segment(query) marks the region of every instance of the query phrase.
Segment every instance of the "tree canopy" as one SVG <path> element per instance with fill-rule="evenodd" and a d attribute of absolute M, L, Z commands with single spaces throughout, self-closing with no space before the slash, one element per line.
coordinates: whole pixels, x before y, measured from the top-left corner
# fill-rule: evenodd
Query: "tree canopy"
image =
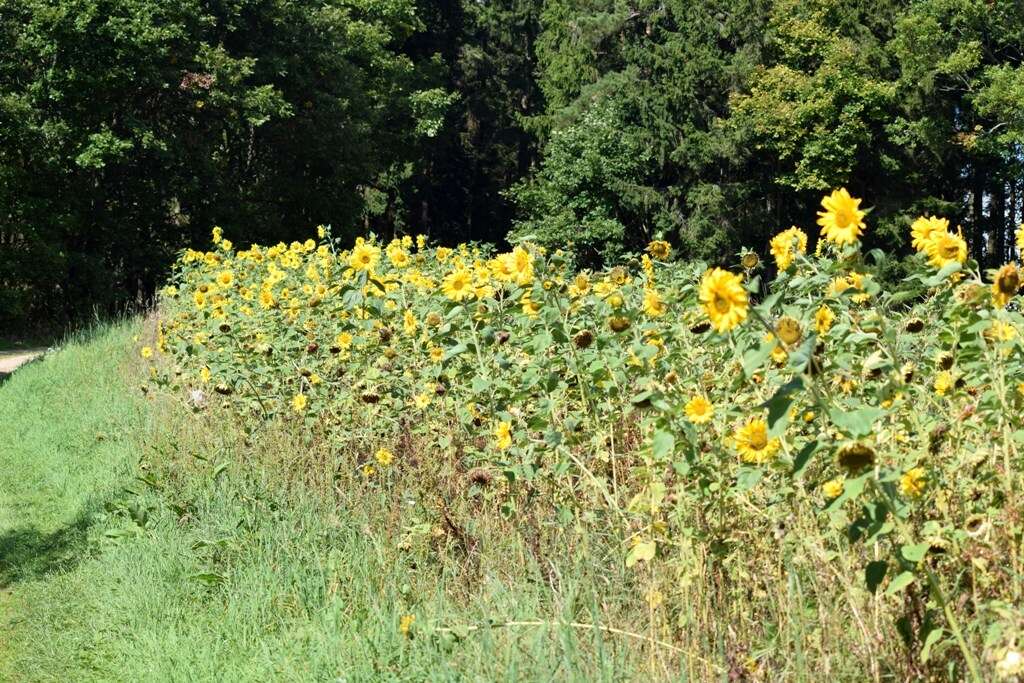
<path fill-rule="evenodd" d="M 904 249 L 906 229 L 917 214 L 939 214 L 962 226 L 976 259 L 993 266 L 1012 256 L 1012 230 L 1022 218 L 1021 150 L 1024 143 L 1024 5 L 976 0 L 326 0 L 315 2 L 170 0 L 22 0 L 0 6 L 0 322 L 68 318 L 146 300 L 176 250 L 202 244 L 216 224 L 241 241 L 288 241 L 328 223 L 336 235 L 427 233 L 440 242 L 530 239 L 571 251 L 583 264 L 619 259 L 654 238 L 668 239 L 684 257 L 726 261 L 743 245 L 764 251 L 771 236 L 812 212 L 824 191 L 843 185 L 872 205 L 870 240 Z"/>

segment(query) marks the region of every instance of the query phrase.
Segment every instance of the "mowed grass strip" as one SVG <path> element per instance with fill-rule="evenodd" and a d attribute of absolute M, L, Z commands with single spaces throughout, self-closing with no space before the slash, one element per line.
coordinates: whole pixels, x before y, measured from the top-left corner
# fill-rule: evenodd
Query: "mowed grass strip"
<path fill-rule="evenodd" d="M 509 537 L 488 540 L 471 578 L 452 563 L 398 547 L 410 530 L 383 526 L 396 492 L 329 499 L 287 483 L 274 468 L 256 464 L 301 448 L 286 434 L 269 432 L 258 441 L 216 421 L 215 413 L 191 410 L 171 397 L 155 397 L 140 390 L 147 370 L 132 341 L 142 328 L 137 322 L 101 329 L 20 370 L 0 387 L 0 664 L 0 681 L 123 681 L 630 680 L 649 657 L 632 638 L 560 623 L 596 621 L 615 596 L 607 593 L 593 558 L 555 558 L 542 569 Z M 398 627 L 407 615 L 416 615 L 408 635 Z M 489 620 L 510 626 L 480 629 Z"/>

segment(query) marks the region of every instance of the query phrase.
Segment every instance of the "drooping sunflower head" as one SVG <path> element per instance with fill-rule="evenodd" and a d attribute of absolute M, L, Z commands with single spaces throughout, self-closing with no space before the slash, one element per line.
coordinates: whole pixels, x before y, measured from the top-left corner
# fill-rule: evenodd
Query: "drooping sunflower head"
<path fill-rule="evenodd" d="M 999 307 L 1005 307 L 1011 298 L 1016 295 L 1020 288 L 1021 282 L 1020 273 L 1015 263 L 1007 263 L 1000 268 L 996 273 L 994 277 L 991 291 L 994 303 Z"/>
<path fill-rule="evenodd" d="M 791 346 L 799 343 L 802 338 L 802 328 L 799 321 L 789 316 L 783 316 L 776 322 L 775 329 L 776 336 L 785 344 Z"/>
<path fill-rule="evenodd" d="M 776 437 L 769 437 L 767 424 L 762 418 L 751 418 L 747 422 L 737 429 L 733 437 L 737 449 L 743 462 L 754 464 L 763 464 L 774 458 L 780 447 L 780 440 Z"/>
<path fill-rule="evenodd" d="M 821 234 L 828 241 L 838 245 L 843 246 L 857 242 L 865 227 L 863 217 L 867 214 L 859 208 L 862 199 L 853 198 L 845 188 L 840 188 L 822 199 L 821 204 L 824 210 L 818 212 L 817 224 L 822 228 Z"/>
<path fill-rule="evenodd" d="M 866 444 L 859 442 L 854 442 L 843 445 L 837 452 L 837 463 L 839 467 L 851 474 L 856 473 L 873 466 L 875 462 L 876 454 L 873 448 Z"/>
<path fill-rule="evenodd" d="M 719 268 L 715 268 L 705 273 L 700 286 L 699 297 L 712 326 L 719 332 L 729 331 L 741 323 L 747 316 L 749 304 L 747 293 L 743 287 L 741 277 Z"/>

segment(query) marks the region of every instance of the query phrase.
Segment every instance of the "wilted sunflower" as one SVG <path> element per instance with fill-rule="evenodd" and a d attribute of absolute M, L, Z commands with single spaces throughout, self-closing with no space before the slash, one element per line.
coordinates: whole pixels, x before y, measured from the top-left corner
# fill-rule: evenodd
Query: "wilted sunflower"
<path fill-rule="evenodd" d="M 611 330 L 617 333 L 627 330 L 630 326 L 630 322 L 629 318 L 622 316 L 612 316 L 608 318 L 608 324 Z"/>
<path fill-rule="evenodd" d="M 823 198 L 821 204 L 825 211 L 819 211 L 817 223 L 822 229 L 821 234 L 828 241 L 841 246 L 857 242 L 865 227 L 863 218 L 867 213 L 859 209 L 861 199 L 853 198 L 844 187 Z"/>
<path fill-rule="evenodd" d="M 905 328 L 907 332 L 912 333 L 918 333 L 923 330 L 925 325 L 923 320 L 917 317 L 913 317 L 906 324 Z"/>
<path fill-rule="evenodd" d="M 868 445 L 860 442 L 853 442 L 843 445 L 837 452 L 837 462 L 838 466 L 851 474 L 853 474 L 873 466 L 875 461 L 875 450 Z"/>
<path fill-rule="evenodd" d="M 734 437 L 735 445 L 743 462 L 754 464 L 762 464 L 771 460 L 775 455 L 780 447 L 780 440 L 776 437 L 769 438 L 767 423 L 761 418 L 751 418 L 735 432 Z"/>
<path fill-rule="evenodd" d="M 784 343 L 791 346 L 799 343 L 802 337 L 802 329 L 800 323 L 790 316 L 784 316 L 777 321 L 775 328 L 775 335 Z"/>
<path fill-rule="evenodd" d="M 729 331 L 742 322 L 747 316 L 749 303 L 747 293 L 743 287 L 741 277 L 719 268 L 714 268 L 705 273 L 700 286 L 699 297 L 713 327 L 719 332 Z"/>
<path fill-rule="evenodd" d="M 991 288 L 993 300 L 997 307 L 1005 307 L 1012 297 L 1015 296 L 1020 288 L 1021 280 L 1019 271 L 1015 263 L 1007 263 L 1000 268 L 995 274 Z"/>

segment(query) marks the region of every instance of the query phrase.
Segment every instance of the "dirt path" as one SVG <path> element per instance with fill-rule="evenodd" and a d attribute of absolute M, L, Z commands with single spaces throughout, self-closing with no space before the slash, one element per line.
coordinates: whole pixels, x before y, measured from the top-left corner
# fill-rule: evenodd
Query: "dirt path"
<path fill-rule="evenodd" d="M 9 374 L 22 365 L 42 355 L 45 349 L 28 349 L 28 350 L 13 352 L 0 352 L 0 375 L 5 375 Z"/>

